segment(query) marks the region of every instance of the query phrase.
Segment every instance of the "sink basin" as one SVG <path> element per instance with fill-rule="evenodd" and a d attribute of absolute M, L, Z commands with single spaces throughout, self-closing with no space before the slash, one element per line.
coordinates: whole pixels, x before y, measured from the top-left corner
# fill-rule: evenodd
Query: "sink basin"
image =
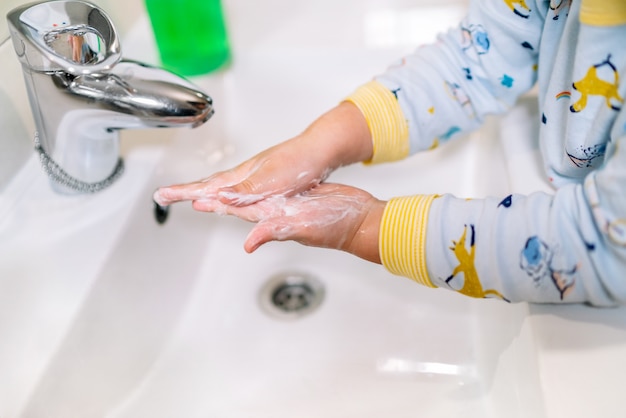
<path fill-rule="evenodd" d="M 300 132 L 308 123 L 417 44 L 429 41 L 442 26 L 457 23 L 467 1 L 396 0 L 299 2 L 278 0 L 269 3 L 226 1 L 233 46 L 233 66 L 225 72 L 192 80 L 214 98 L 216 113 L 209 123 L 193 130 L 124 131 L 121 140 L 127 171 L 115 185 L 95 195 L 61 196 L 53 193 L 34 155 L 0 195 L 0 417 L 55 418 L 265 417 L 269 418 L 490 417 L 559 417 L 619 416 L 626 338 L 626 309 L 599 310 L 581 306 L 541 306 L 469 299 L 450 291 L 424 288 L 345 253 L 300 246 L 294 243 L 269 243 L 250 256 L 241 249 L 250 225 L 236 219 L 194 212 L 187 203 L 173 206 L 163 226 L 154 221 L 151 194 L 160 185 L 195 180 L 238 163 L 262 149 Z M 480 131 L 431 152 L 393 164 L 343 167 L 329 179 L 358 186 L 383 199 L 415 193 L 453 193 L 458 196 L 477 197 L 551 190 L 542 177 L 536 141 L 537 108 L 532 99 L 523 101 L 508 116 L 490 119 Z M 145 45 L 150 26 L 144 15 L 123 42 L 125 54 L 140 61 L 156 63 L 154 45 Z M 287 287 L 267 288 L 278 277 L 307 277 L 282 300 Z M 312 298 L 312 310 L 277 314 L 277 305 L 295 307 Z"/>
<path fill-rule="evenodd" d="M 192 130 L 122 131 L 122 147 L 127 169 L 119 182 L 96 195 L 62 196 L 53 193 L 34 155 L 0 197 L 0 417 L 107 417 L 111 418 L 206 417 L 302 417 L 546 417 L 535 337 L 528 324 L 529 305 L 469 299 L 450 291 L 427 289 L 345 253 L 301 246 L 294 243 L 269 243 L 250 256 L 241 247 L 251 225 L 233 218 L 194 212 L 188 204 L 174 205 L 162 226 L 154 220 L 151 196 L 157 186 L 194 180 L 231 166 L 273 144 L 300 132 L 307 124 L 410 49 L 362 45 L 357 36 L 364 21 L 388 31 L 389 15 L 386 2 L 374 3 L 355 13 L 347 2 L 342 14 L 334 0 L 314 3 L 285 2 L 261 21 L 266 5 L 230 4 L 233 24 L 234 66 L 225 72 L 192 80 L 214 98 L 216 114 L 205 126 Z M 477 133 L 433 151 L 395 164 L 345 167 L 332 174 L 330 180 L 360 187 L 383 199 L 415 193 L 447 193 L 474 197 L 523 191 L 511 182 L 504 165 L 499 119 L 493 118 Z M 302 315 L 282 315 L 267 310 L 273 303 L 267 284 L 280 275 L 314 277 L 319 305 Z M 134 40 L 123 44 L 130 57 L 154 63 L 154 50 L 142 44 L 150 29 L 145 18 L 137 24 Z M 436 8 L 416 9 L 413 1 L 401 2 L 392 20 L 411 26 L 414 18 L 426 19 Z M 513 163 L 528 178 L 524 149 L 513 138 L 507 142 L 517 159 Z M 313 15 L 328 21 L 328 33 L 302 31 Z M 338 11 L 331 22 L 326 19 L 329 10 Z M 378 42 L 380 33 L 374 29 L 370 37 Z M 351 36 L 336 38 L 349 27 Z"/>
<path fill-rule="evenodd" d="M 64 413 L 82 406 L 89 416 L 144 417 L 166 416 L 289 417 L 346 417 L 411 416 L 417 407 L 432 417 L 456 415 L 495 418 L 512 406 L 523 415 L 538 406 L 537 375 L 511 364 L 509 371 L 498 370 L 501 353 L 518 333 L 525 312 L 522 304 L 511 311 L 494 303 L 481 304 L 446 291 L 430 291 L 344 253 L 302 247 L 294 243 L 272 244 L 249 256 L 240 247 L 250 226 L 233 219 L 200 216 L 177 206 L 163 227 L 151 223 L 146 209 L 127 231 L 89 295 L 31 401 L 31 405 L 49 413 L 55 404 Z M 259 298 L 266 282 L 281 272 L 300 272 L 315 276 L 325 287 L 325 298 L 315 311 L 297 319 L 282 319 L 263 311 Z M 533 365 L 532 349 L 516 358 Z M 96 380 L 98 391 L 86 390 Z"/>
<path fill-rule="evenodd" d="M 529 306 L 468 299 L 450 291 L 426 289 L 348 254 L 287 243 L 270 243 L 249 256 L 241 247 L 251 225 L 237 219 L 194 212 L 187 203 L 173 206 L 164 225 L 157 224 L 152 213 L 151 192 L 160 185 L 196 179 L 234 164 L 274 142 L 294 134 L 355 85 L 354 74 L 372 73 L 372 51 L 365 53 L 279 57 L 243 57 L 231 72 L 195 80 L 214 97 L 217 113 L 213 120 L 199 129 L 126 132 L 122 138 L 128 171 L 118 183 L 98 195 L 63 197 L 52 193 L 34 158 L 5 193 L 4 222 L 0 224 L 0 330 L 4 341 L 0 346 L 0 368 L 9 379 L 0 379 L 0 415 L 32 417 L 297 417 L 464 416 L 469 417 L 544 416 L 533 336 L 523 325 Z M 488 182 L 481 180 L 482 159 L 493 157 L 495 124 L 491 124 L 461 142 L 396 164 L 371 167 L 355 166 L 338 170 L 329 180 L 357 185 L 382 198 L 413 193 L 453 192 L 461 196 L 506 191 L 506 178 L 491 176 Z M 316 277 L 323 287 L 324 298 L 316 309 L 296 319 L 269 314 L 263 307 L 262 290 L 272 278 L 285 273 Z M 327 82 L 323 73 L 333 71 L 332 83 Z M 297 93 L 305 102 L 290 103 Z M 299 80 L 314 80 L 303 87 Z M 407 173 L 416 173 L 408 182 Z"/>
<path fill-rule="evenodd" d="M 169 178 L 176 165 L 167 153 L 160 156 L 160 167 L 141 189 L 129 214 L 95 269 L 82 266 L 80 245 L 91 245 L 85 234 L 107 220 L 96 220 L 64 238 L 55 238 L 67 247 L 57 263 L 69 263 L 66 277 L 61 275 L 62 268 L 46 257 L 28 275 L 33 287 L 41 286 L 40 293 L 32 291 L 12 318 L 22 321 L 21 334 L 13 329 L 13 344 L 43 344 L 35 351 L 17 354 L 2 368 L 28 387 L 20 416 L 143 417 L 197 416 L 244 417 L 346 417 L 413 416 L 418 411 L 430 417 L 458 416 L 477 417 L 521 416 L 542 416 L 537 370 L 527 368 L 536 363 L 531 335 L 520 333 L 527 305 L 508 306 L 497 301 L 476 301 L 445 290 L 427 289 L 345 253 L 306 247 L 293 243 L 270 243 L 249 256 L 241 248 L 250 225 L 236 219 L 197 213 L 187 205 L 172 206 L 168 220 L 161 226 L 152 218 L 151 191 Z M 315 311 L 296 319 L 276 317 L 262 310 L 261 290 L 272 277 L 285 272 L 298 272 L 316 277 L 324 287 L 324 299 Z M 368 169 L 357 168 L 341 177 L 366 182 L 377 175 Z M 2 259 L 3 278 L 11 267 L 25 266 L 24 259 Z M 16 358 L 26 362 L 38 353 L 25 370 L 16 367 Z"/>

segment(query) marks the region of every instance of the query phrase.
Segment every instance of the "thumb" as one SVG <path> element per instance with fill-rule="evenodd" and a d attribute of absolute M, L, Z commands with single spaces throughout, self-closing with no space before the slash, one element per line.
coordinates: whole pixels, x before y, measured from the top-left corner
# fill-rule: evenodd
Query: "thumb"
<path fill-rule="evenodd" d="M 248 235 L 244 243 L 244 248 L 246 252 L 251 253 L 255 251 L 264 244 L 271 241 L 284 241 L 289 239 L 292 232 L 289 225 L 271 221 L 261 221 L 255 225 Z"/>

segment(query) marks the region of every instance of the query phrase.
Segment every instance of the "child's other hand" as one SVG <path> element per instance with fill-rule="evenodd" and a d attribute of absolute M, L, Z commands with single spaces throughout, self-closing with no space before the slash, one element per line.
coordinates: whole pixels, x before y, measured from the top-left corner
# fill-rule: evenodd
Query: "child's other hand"
<path fill-rule="evenodd" d="M 246 206 L 236 206 L 227 204 L 216 198 L 193 201 L 194 209 L 202 211 L 233 215 L 245 220 L 257 223 L 246 239 L 244 247 L 247 252 L 254 251 L 266 242 L 293 240 L 305 245 L 345 250 L 367 260 L 380 263 L 378 251 L 378 237 L 380 221 L 385 204 L 363 190 L 339 184 L 324 183 L 305 192 L 291 196 L 273 196 Z"/>

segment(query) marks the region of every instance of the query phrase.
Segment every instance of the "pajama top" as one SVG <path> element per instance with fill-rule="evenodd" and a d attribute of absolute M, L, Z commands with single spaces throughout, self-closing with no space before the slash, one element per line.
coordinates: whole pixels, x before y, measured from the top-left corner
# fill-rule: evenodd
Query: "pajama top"
<path fill-rule="evenodd" d="M 419 48 L 347 98 L 363 112 L 371 132 L 374 146 L 373 163 L 403 159 L 413 153 L 429 150 L 479 127 L 486 115 L 507 112 L 520 96 L 537 84 L 540 120 L 539 143 L 546 175 L 555 188 L 554 194 L 537 193 L 480 199 L 462 199 L 449 195 L 420 195 L 390 199 L 382 219 L 379 242 L 382 263 L 391 273 L 406 276 L 426 286 L 445 288 L 476 298 L 496 298 L 508 302 L 526 301 L 550 303 L 585 302 L 600 306 L 626 304 L 626 110 L 624 104 L 626 87 L 626 0 L 475 0 L 460 25 L 439 36 L 436 43 Z"/>

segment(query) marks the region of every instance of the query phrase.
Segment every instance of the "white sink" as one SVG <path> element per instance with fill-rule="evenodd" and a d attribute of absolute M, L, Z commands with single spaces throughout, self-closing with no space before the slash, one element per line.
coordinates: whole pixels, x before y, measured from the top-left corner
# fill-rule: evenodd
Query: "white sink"
<path fill-rule="evenodd" d="M 365 53 L 343 58 L 341 69 L 334 76 L 336 89 L 321 79 L 295 91 L 285 74 L 291 73 L 293 82 L 329 70 L 338 56 L 304 55 L 288 61 L 262 60 L 238 67 L 222 75 L 195 80 L 215 98 L 216 116 L 199 130 L 126 132 L 123 139 L 128 170 L 120 182 L 98 196 L 55 196 L 33 159 L 7 193 L 8 206 L 0 255 L 4 315 L 0 327 L 6 342 L 0 354 L 0 368 L 12 378 L 1 389 L 1 416 L 52 417 L 195 417 L 346 417 L 413 416 L 418 410 L 430 417 L 458 415 L 484 417 L 510 415 L 512 401 L 520 416 L 541 416 L 542 405 L 532 339 L 520 331 L 528 306 L 467 299 L 450 291 L 426 289 L 348 254 L 285 243 L 271 243 L 250 256 L 241 249 L 250 225 L 236 219 L 194 212 L 187 203 L 173 206 L 166 224 L 157 225 L 152 214 L 151 195 L 156 186 L 195 179 L 239 161 L 252 153 L 294 133 L 351 88 L 350 76 L 367 61 Z M 454 192 L 460 195 L 480 193 L 486 185 L 470 174 L 480 162 L 480 148 L 491 147 L 493 128 L 489 126 L 466 140 L 438 152 L 391 165 L 345 167 L 330 179 L 360 186 L 383 198 L 409 193 Z M 270 277 L 283 272 L 300 272 L 317 277 L 325 287 L 325 298 L 314 312 L 294 320 L 276 318 L 260 308 L 259 293 Z M 487 185 L 492 191 L 507 185 L 494 179 Z M 507 360 L 509 350 L 519 357 Z M 410 181 L 405 180 L 407 173 L 416 173 Z M 277 76 L 283 89 L 276 89 Z"/>
<path fill-rule="evenodd" d="M 117 184 L 95 196 L 55 196 L 34 156 L 0 198 L 0 417 L 108 417 L 113 418 L 206 417 L 233 418 L 384 417 L 574 417 L 562 411 L 586 410 L 581 400 L 572 398 L 562 371 L 579 370 L 583 353 L 610 354 L 605 360 L 620 358 L 626 334 L 624 320 L 609 321 L 610 333 L 586 323 L 585 308 L 560 309 L 469 299 L 450 291 L 427 289 L 347 254 L 286 243 L 269 243 L 250 256 L 241 249 L 250 225 L 236 219 L 194 212 L 187 203 L 173 206 L 166 224 L 157 225 L 152 214 L 151 192 L 160 185 L 194 180 L 235 164 L 274 143 L 294 135 L 316 117 L 393 60 L 399 53 L 391 49 L 287 47 L 251 49 L 236 55 L 235 65 L 224 73 L 194 80 L 215 99 L 216 116 L 200 129 L 125 132 L 122 138 L 127 171 Z M 464 140 L 396 164 L 344 167 L 329 179 L 362 187 L 380 198 L 419 193 L 446 193 L 477 197 L 543 188 L 541 180 L 529 179 L 525 148 L 512 139 L 519 126 L 499 141 L 500 125 L 511 128 L 511 121 L 490 120 L 482 130 Z M 322 281 L 326 295 L 318 309 L 297 319 L 278 318 L 262 309 L 258 296 L 269 279 L 283 272 L 307 273 Z M 586 396 L 610 415 L 615 409 L 605 408 L 621 385 L 613 384 L 595 392 L 585 387 Z M 553 312 L 570 313 L 596 341 L 591 351 L 581 342 L 575 321 L 557 319 Z M 515 157 L 507 172 L 502 159 L 505 152 Z M 593 313 L 593 321 L 601 322 L 611 314 Z M 558 336 L 568 337 L 564 350 Z M 272 42 L 271 33 L 258 42 Z M 511 166 L 523 175 L 512 177 Z"/>

